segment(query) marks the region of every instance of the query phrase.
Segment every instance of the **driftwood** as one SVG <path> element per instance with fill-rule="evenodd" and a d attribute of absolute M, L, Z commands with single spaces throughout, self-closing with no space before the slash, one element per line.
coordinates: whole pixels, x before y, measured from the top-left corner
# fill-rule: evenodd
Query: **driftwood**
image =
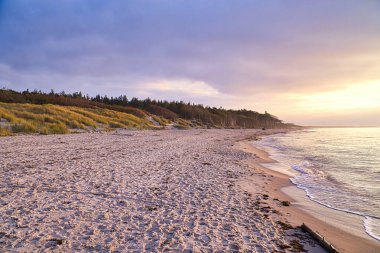
<path fill-rule="evenodd" d="M 330 253 L 339 253 L 339 251 L 331 244 L 322 236 L 316 232 L 314 231 L 309 227 L 305 224 L 303 223 L 301 226 L 301 227 L 304 231 L 309 233 L 314 239 L 318 241 L 325 250 Z"/>

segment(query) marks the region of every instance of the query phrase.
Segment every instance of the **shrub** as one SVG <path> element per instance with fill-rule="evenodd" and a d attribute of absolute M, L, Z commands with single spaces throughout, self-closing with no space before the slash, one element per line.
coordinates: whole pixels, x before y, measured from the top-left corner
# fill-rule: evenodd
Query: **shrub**
<path fill-rule="evenodd" d="M 153 120 L 154 120 L 159 123 L 160 126 L 165 126 L 170 123 L 170 121 L 162 117 L 158 116 L 152 115 Z"/>
<path fill-rule="evenodd" d="M 122 124 L 117 122 L 110 122 L 109 125 L 111 128 L 125 128 L 125 125 Z"/>
<path fill-rule="evenodd" d="M 68 133 L 68 129 L 67 128 L 64 124 L 60 123 L 50 123 L 52 124 L 47 124 L 41 127 L 39 131 L 40 134 L 63 134 Z"/>
<path fill-rule="evenodd" d="M 10 136 L 11 134 L 11 132 L 7 129 L 0 127 L 0 137 L 3 136 Z"/>
<path fill-rule="evenodd" d="M 11 127 L 12 132 L 19 133 L 36 133 L 38 128 L 36 122 L 34 122 L 30 120 L 26 120 L 22 118 L 16 118 Z"/>

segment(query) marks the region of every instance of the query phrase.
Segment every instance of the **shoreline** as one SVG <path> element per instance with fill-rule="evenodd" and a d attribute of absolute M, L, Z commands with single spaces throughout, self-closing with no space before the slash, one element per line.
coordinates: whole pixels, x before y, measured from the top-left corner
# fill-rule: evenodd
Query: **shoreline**
<path fill-rule="evenodd" d="M 299 227 L 303 221 L 314 230 L 320 231 L 334 246 L 339 247 L 331 236 L 314 227 L 311 221 L 319 225 L 320 221 L 297 208 L 295 202 L 289 207 L 284 205 L 283 201 L 295 201 L 280 189 L 291 184 L 288 176 L 268 170 L 260 163 L 273 161 L 264 151 L 254 148 L 249 142 L 261 136 L 285 132 L 290 130 L 198 130 L 176 131 L 122 131 L 118 132 L 70 135 L 22 136 L 1 139 L 0 161 L 4 166 L 1 172 L 5 180 L 1 181 L 0 220 L 0 244 L 6 249 L 18 252 L 29 251 L 78 251 L 89 250 L 122 251 L 193 252 L 301 252 L 305 249 L 311 253 L 325 252 L 311 236 Z M 374 252 L 366 240 L 359 237 L 359 247 L 347 252 Z M 348 242 L 358 240 L 353 235 L 342 240 Z M 340 231 L 332 226 L 328 231 Z"/>
<path fill-rule="evenodd" d="M 362 233 L 358 233 L 358 227 L 355 232 L 350 231 L 350 221 L 356 219 L 362 221 L 361 216 L 347 213 L 342 217 L 342 211 L 327 207 L 312 200 L 307 196 L 305 191 L 299 188 L 290 181 L 290 176 L 268 168 L 263 165 L 266 163 L 273 163 L 278 161 L 272 159 L 267 152 L 254 146 L 253 140 L 244 140 L 236 143 L 237 148 L 249 153 L 254 154 L 254 158 L 248 161 L 249 165 L 256 169 L 266 174 L 267 177 L 270 177 L 270 182 L 264 185 L 264 189 L 267 191 L 270 198 L 291 202 L 290 206 L 286 208 L 285 217 L 292 226 L 300 226 L 303 222 L 312 229 L 322 235 L 330 243 L 341 252 L 353 253 L 358 252 L 363 252 L 374 253 L 379 251 L 380 247 L 380 242 L 371 237 L 365 232 L 363 228 L 359 229 Z M 345 223 L 349 225 L 343 226 L 333 219 L 340 218 L 340 223 Z M 241 185 L 247 189 L 247 185 Z"/>

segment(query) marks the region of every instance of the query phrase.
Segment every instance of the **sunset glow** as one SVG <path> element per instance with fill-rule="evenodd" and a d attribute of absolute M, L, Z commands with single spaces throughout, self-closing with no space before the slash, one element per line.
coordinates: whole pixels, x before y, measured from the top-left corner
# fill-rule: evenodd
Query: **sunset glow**
<path fill-rule="evenodd" d="M 304 110 L 308 112 L 314 111 L 317 112 L 325 112 L 341 110 L 351 110 L 368 109 L 379 108 L 380 94 L 380 81 L 377 81 L 366 84 L 361 84 L 345 87 L 341 89 L 335 91 L 327 92 L 322 92 L 311 94 L 301 95 L 293 94 L 295 95 L 289 94 L 289 100 L 299 101 L 297 106 L 304 106 Z"/>
<path fill-rule="evenodd" d="M 89 1 L 61 1 L 58 7 L 53 1 L 44 1 L 31 4 L 27 1 L 0 1 L 0 55 L 0 85 L 14 90 L 35 89 L 72 92 L 79 91 L 92 96 L 98 94 L 112 96 L 124 94 L 128 97 L 180 100 L 212 106 L 237 109 L 245 108 L 261 112 L 268 111 L 286 121 L 304 125 L 317 124 L 352 125 L 380 125 L 380 48 L 380 1 L 353 1 L 349 0 L 308 2 L 302 1 L 244 1 L 232 2 L 219 0 L 210 2 L 198 1 L 108 1 L 93 0 Z"/>

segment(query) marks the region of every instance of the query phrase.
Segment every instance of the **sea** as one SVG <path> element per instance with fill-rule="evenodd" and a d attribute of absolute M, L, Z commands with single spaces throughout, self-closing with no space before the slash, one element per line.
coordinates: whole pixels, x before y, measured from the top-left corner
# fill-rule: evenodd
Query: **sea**
<path fill-rule="evenodd" d="M 265 166 L 289 175 L 293 183 L 299 188 L 304 190 L 310 199 L 329 208 L 361 216 L 363 223 L 363 229 L 370 236 L 380 241 L 380 128 L 316 128 L 314 129 L 305 129 L 286 133 L 267 136 L 256 142 L 255 145 L 267 151 L 278 163 L 266 164 Z"/>

